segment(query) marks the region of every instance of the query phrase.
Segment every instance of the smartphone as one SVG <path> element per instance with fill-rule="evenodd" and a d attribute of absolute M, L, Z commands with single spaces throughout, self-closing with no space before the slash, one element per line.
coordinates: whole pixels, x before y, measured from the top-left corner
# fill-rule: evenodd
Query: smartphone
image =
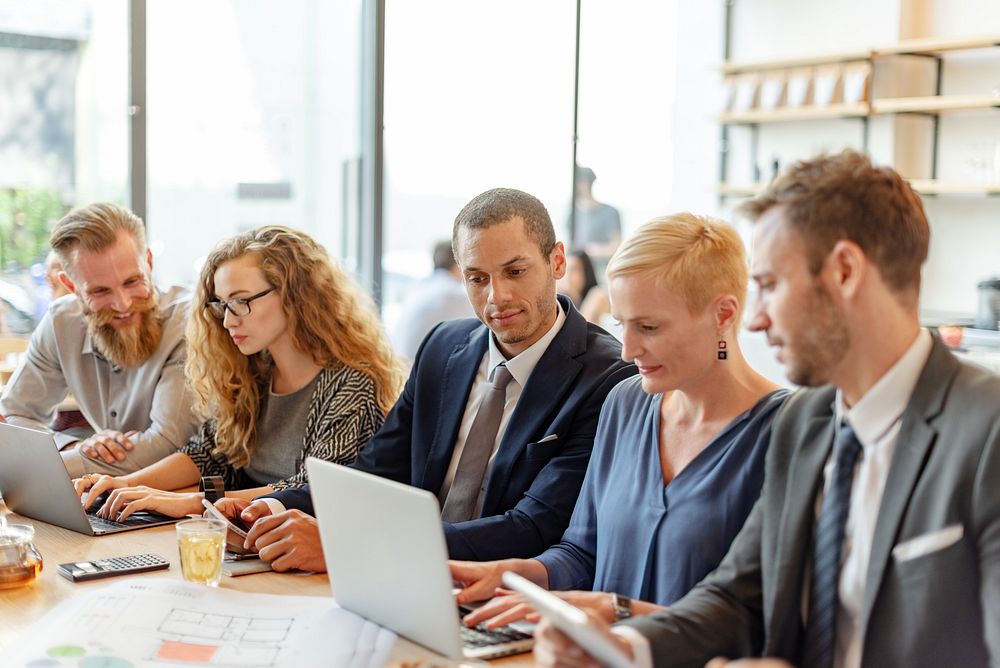
<path fill-rule="evenodd" d="M 207 499 L 202 499 L 202 503 L 205 508 L 212 517 L 226 522 L 227 527 L 226 550 L 237 555 L 244 555 L 255 554 L 255 551 L 244 548 L 244 542 L 247 536 L 247 532 L 228 518 L 211 503 Z"/>
<path fill-rule="evenodd" d="M 632 661 L 606 634 L 592 624 L 590 620 L 583 611 L 519 575 L 512 572 L 505 572 L 502 577 L 504 585 L 521 594 L 547 619 L 558 629 L 568 636 L 603 665 L 615 668 L 631 668 Z"/>

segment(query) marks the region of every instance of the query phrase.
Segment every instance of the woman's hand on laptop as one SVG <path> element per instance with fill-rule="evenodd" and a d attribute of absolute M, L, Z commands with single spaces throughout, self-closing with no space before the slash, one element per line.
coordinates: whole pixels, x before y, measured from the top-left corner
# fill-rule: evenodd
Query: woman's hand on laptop
<path fill-rule="evenodd" d="M 530 603 L 525 601 L 521 595 L 506 589 L 497 589 L 497 595 L 490 601 L 464 617 L 463 622 L 470 627 L 483 623 L 489 629 L 501 628 L 517 621 L 524 620 L 531 622 L 538 622 L 541 616 Z M 616 620 L 610 594 L 604 592 L 582 591 L 558 591 L 551 593 L 579 608 L 592 610 L 609 624 Z"/>
<path fill-rule="evenodd" d="M 301 511 L 293 509 L 259 518 L 249 530 L 245 545 L 256 549 L 261 559 L 271 562 L 272 570 L 281 571 L 296 569 L 317 572 L 325 572 L 326 568 L 316 519 Z"/>
<path fill-rule="evenodd" d="M 72 480 L 77 495 L 81 498 L 84 509 L 89 510 L 96 501 L 111 490 L 128 487 L 129 483 L 122 477 L 116 477 L 92 473 Z"/>
<path fill-rule="evenodd" d="M 113 521 L 122 521 L 134 513 L 140 511 L 150 511 L 173 517 L 183 517 L 190 514 L 201 514 L 203 509 L 202 502 L 203 496 L 200 492 L 182 493 L 164 491 L 145 486 L 125 487 L 112 490 L 103 506 L 97 511 L 97 515 Z"/>
<path fill-rule="evenodd" d="M 456 561 L 451 559 L 448 563 L 453 581 L 462 583 L 463 587 L 456 595 L 456 602 L 461 605 L 488 600 L 501 593 L 510 593 L 501 588 L 501 576 L 508 571 L 512 571 L 545 588 L 548 586 L 548 573 L 543 564 L 535 559 L 507 559 L 487 562 Z"/>

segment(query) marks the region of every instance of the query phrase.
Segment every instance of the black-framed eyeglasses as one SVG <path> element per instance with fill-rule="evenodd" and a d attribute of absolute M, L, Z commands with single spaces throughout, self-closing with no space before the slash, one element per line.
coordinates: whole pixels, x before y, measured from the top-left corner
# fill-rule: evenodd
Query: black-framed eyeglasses
<path fill-rule="evenodd" d="M 205 307 L 210 311 L 211 315 L 218 319 L 224 319 L 227 308 L 235 317 L 245 317 L 251 313 L 250 302 L 260 298 L 274 291 L 273 287 L 246 298 L 238 298 L 227 300 L 211 300 L 205 303 Z"/>

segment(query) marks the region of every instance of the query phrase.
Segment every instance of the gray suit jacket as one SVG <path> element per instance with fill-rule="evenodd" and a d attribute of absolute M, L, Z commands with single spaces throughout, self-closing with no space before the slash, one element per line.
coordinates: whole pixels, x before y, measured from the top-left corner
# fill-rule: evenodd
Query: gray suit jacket
<path fill-rule="evenodd" d="M 876 525 L 860 625 L 863 667 L 1000 666 L 1000 376 L 960 363 L 937 339 L 904 415 Z M 777 656 L 796 663 L 801 650 L 803 589 L 823 468 L 833 444 L 833 387 L 797 391 L 786 403 L 774 423 L 762 495 L 720 567 L 668 611 L 628 622 L 650 639 L 656 666 L 701 666 L 713 656 Z M 924 535 L 926 540 L 907 543 Z"/>

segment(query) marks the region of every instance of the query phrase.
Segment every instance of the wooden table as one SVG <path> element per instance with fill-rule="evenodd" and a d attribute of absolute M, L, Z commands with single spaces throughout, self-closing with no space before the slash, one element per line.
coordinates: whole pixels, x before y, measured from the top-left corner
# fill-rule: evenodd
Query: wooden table
<path fill-rule="evenodd" d="M 174 526 L 166 526 L 126 532 L 100 537 L 91 537 L 12 514 L 9 522 L 32 524 L 35 528 L 35 545 L 44 559 L 42 574 L 32 585 L 18 589 L 0 590 L 0 657 L 30 625 L 63 600 L 113 581 L 109 579 L 85 583 L 73 583 L 57 574 L 57 564 L 75 561 L 92 560 L 151 552 L 170 559 L 170 570 L 129 576 L 134 577 L 160 577 L 181 578 Z M 223 577 L 219 587 L 238 591 L 271 594 L 327 596 L 331 593 L 328 578 L 322 574 L 285 574 L 272 572 L 244 576 L 235 578 Z M 391 665 L 450 665 L 446 659 L 401 637 L 393 648 Z M 531 654 L 526 654 L 492 662 L 505 668 L 531 665 Z"/>

